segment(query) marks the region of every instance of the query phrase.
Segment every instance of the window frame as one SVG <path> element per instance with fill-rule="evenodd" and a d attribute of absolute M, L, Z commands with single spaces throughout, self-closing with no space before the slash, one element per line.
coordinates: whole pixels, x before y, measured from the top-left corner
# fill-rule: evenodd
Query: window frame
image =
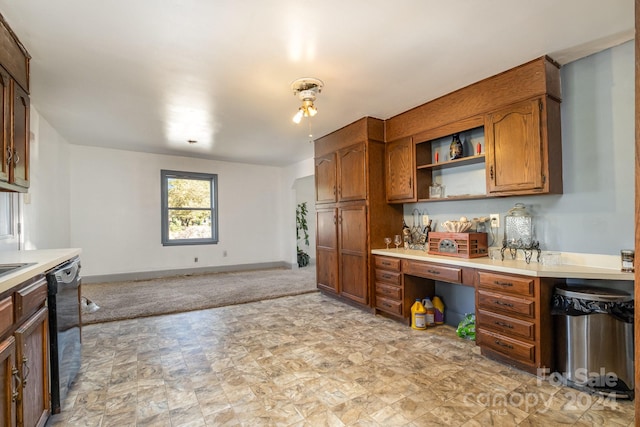
<path fill-rule="evenodd" d="M 206 173 L 167 170 L 162 169 L 161 172 L 161 241 L 163 246 L 205 245 L 218 243 L 218 202 L 217 198 L 218 192 L 217 187 L 218 175 Z M 169 210 L 171 209 L 168 205 L 168 180 L 171 178 L 197 180 L 204 180 L 210 182 L 211 195 L 210 199 L 211 221 L 211 238 L 189 239 L 169 239 Z"/>

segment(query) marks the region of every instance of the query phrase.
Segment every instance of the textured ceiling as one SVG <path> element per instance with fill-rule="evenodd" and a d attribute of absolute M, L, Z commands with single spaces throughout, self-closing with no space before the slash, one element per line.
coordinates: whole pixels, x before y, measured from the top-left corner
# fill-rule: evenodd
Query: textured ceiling
<path fill-rule="evenodd" d="M 366 115 L 385 119 L 449 92 L 548 53 L 562 64 L 634 38 L 634 0 L 450 0 L 367 0 L 304 2 L 297 1 L 131 0 L 88 1 L 84 0 L 0 0 L 0 11 L 31 54 L 31 94 L 33 106 L 69 143 L 138 151 L 282 166 L 313 157 L 309 131 L 317 138 Z M 291 119 L 301 103 L 290 89 L 290 82 L 300 77 L 317 77 L 326 83 L 316 102 L 319 115 L 296 126 Z M 188 139 L 198 139 L 198 144 L 187 144 Z"/>

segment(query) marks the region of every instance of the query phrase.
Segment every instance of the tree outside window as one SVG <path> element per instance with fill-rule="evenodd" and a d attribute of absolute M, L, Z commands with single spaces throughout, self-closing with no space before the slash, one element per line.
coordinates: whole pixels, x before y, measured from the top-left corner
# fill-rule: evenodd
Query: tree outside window
<path fill-rule="evenodd" d="M 210 244 L 217 243 L 217 175 L 210 174 L 161 170 L 162 182 L 162 245 L 168 245 Z"/>

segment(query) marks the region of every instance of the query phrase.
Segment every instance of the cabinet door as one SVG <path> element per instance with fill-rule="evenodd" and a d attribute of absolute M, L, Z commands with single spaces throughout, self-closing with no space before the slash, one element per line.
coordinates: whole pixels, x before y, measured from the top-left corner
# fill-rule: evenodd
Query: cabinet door
<path fill-rule="evenodd" d="M 411 137 L 407 137 L 386 144 L 385 151 L 386 198 L 388 203 L 395 203 L 416 201 L 415 176 L 414 145 Z"/>
<path fill-rule="evenodd" d="M 48 358 L 48 309 L 43 307 L 26 321 L 15 333 L 16 340 L 18 369 L 22 384 L 20 395 L 20 403 L 17 408 L 18 427 L 25 427 L 44 426 L 50 412 Z"/>
<path fill-rule="evenodd" d="M 487 141 L 486 145 L 487 189 L 489 193 L 538 191 L 543 189 L 546 175 L 543 169 L 543 160 L 544 156 L 541 135 L 541 113 L 543 106 L 542 99 L 538 98 L 516 104 L 489 114 L 486 119 L 485 129 Z"/>
<path fill-rule="evenodd" d="M 338 151 L 338 163 L 339 167 L 338 176 L 339 183 L 338 188 L 338 200 L 342 201 L 363 200 L 367 198 L 366 143 L 360 143 Z"/>
<path fill-rule="evenodd" d="M 340 291 L 341 295 L 362 304 L 368 304 L 368 286 L 367 263 L 368 256 L 367 243 L 367 223 L 366 206 L 360 205 L 339 208 L 339 253 Z"/>
<path fill-rule="evenodd" d="M 13 86 L 14 91 L 13 98 L 13 151 L 12 155 L 13 171 L 13 175 L 10 180 L 15 184 L 24 187 L 29 187 L 29 146 L 30 130 L 29 126 L 30 104 L 29 96 L 21 87 L 14 83 Z"/>
<path fill-rule="evenodd" d="M 317 279 L 317 286 L 322 289 L 335 293 L 339 293 L 338 270 L 338 252 L 337 221 L 337 208 L 319 208 L 316 212 L 316 217 L 317 221 L 316 228 L 316 257 Z"/>
<path fill-rule="evenodd" d="M 0 107 L 1 133 L 2 131 L 0 146 L 2 150 L 0 157 L 1 162 L 0 167 L 0 181 L 9 181 L 9 166 L 11 159 L 11 152 L 12 148 L 11 144 L 10 123 L 11 125 L 10 108 L 11 95 L 10 92 L 10 79 L 7 73 L 3 69 L 0 73 Z"/>
<path fill-rule="evenodd" d="M 18 372 L 15 368 L 15 340 L 12 336 L 0 343 L 0 425 L 5 426 L 15 427 L 16 413 L 16 402 L 18 395 L 17 389 L 19 386 L 17 379 Z"/>
<path fill-rule="evenodd" d="M 319 157 L 315 159 L 316 200 L 317 203 L 334 203 L 337 199 L 336 189 L 337 185 L 336 176 L 337 173 L 336 158 L 335 152 L 325 156 Z"/>

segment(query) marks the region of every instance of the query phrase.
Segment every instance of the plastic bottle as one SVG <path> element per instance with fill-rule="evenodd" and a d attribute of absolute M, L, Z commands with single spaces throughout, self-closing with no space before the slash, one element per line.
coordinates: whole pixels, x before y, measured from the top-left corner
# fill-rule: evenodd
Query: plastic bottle
<path fill-rule="evenodd" d="M 422 302 L 423 305 L 426 312 L 425 320 L 426 326 L 434 326 L 435 324 L 435 311 L 434 306 L 430 298 L 425 298 Z"/>
<path fill-rule="evenodd" d="M 416 302 L 412 305 L 411 310 L 411 326 L 413 329 L 422 330 L 426 329 L 426 312 L 425 308 L 422 304 L 419 299 L 416 299 Z"/>
<path fill-rule="evenodd" d="M 433 300 L 433 304 L 435 311 L 434 319 L 436 325 L 445 323 L 444 322 L 444 305 L 442 301 L 438 296 L 434 296 Z"/>

